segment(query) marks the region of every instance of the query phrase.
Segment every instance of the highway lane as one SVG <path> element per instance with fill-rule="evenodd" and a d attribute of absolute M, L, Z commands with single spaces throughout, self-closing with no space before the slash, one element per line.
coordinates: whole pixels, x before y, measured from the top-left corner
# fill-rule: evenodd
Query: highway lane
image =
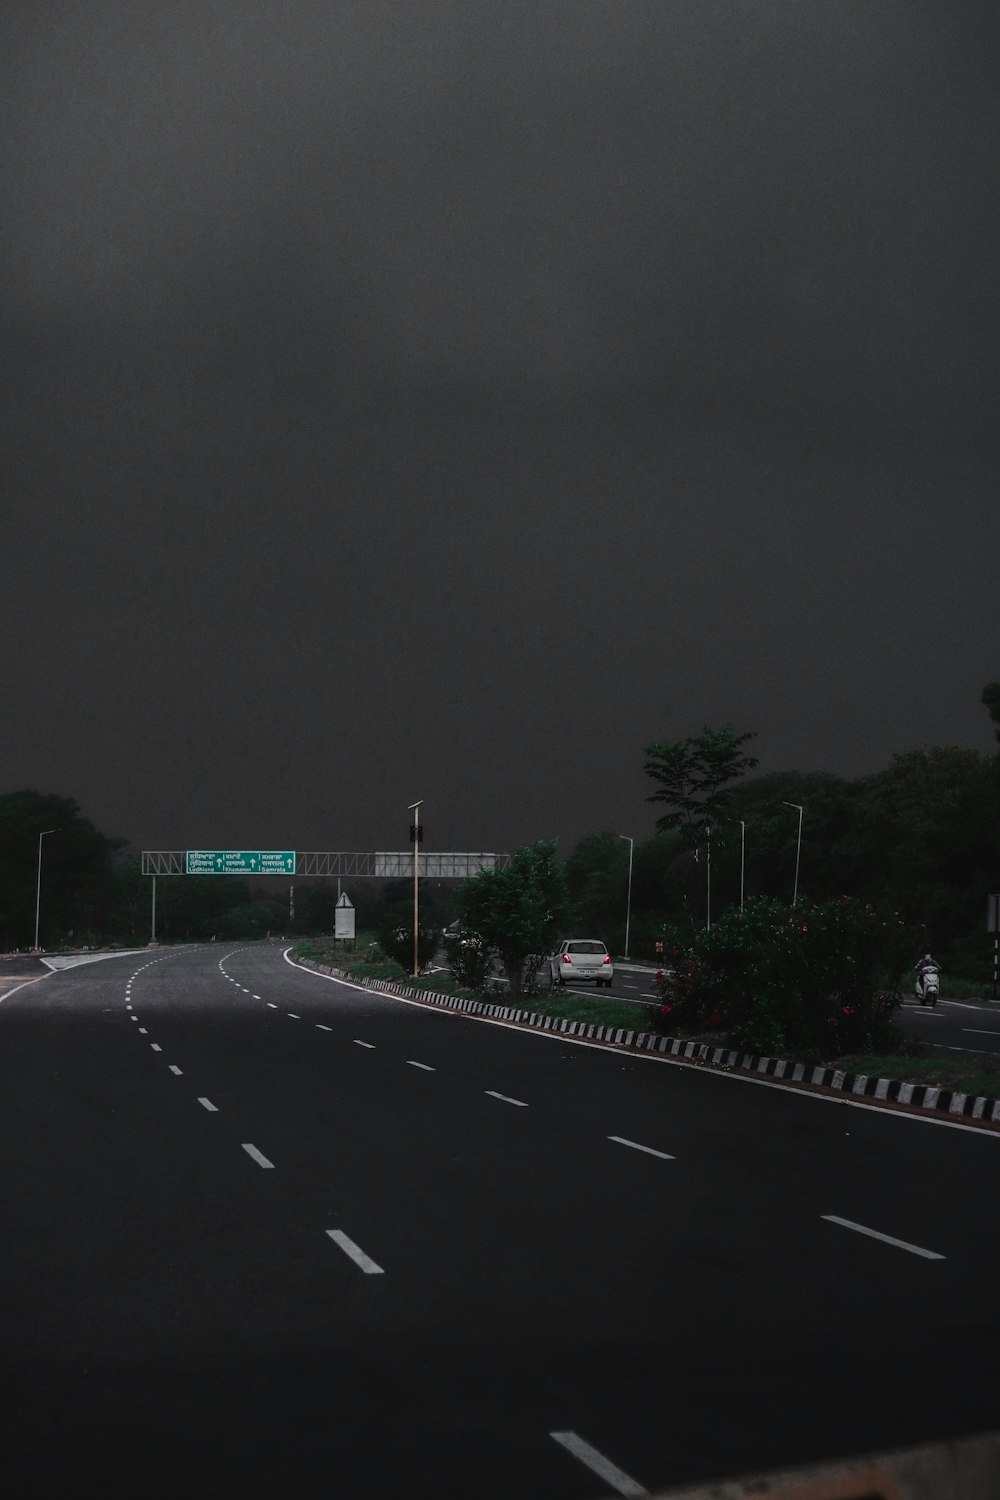
<path fill-rule="evenodd" d="M 982 1429 L 996 1421 L 996 1389 L 944 1375 L 975 1364 L 999 1326 L 991 1291 L 998 1212 L 989 1192 L 1000 1142 L 954 1129 L 819 1101 L 406 1005 L 291 969 L 272 946 L 211 946 L 98 964 L 42 982 L 0 1003 L 0 1180 L 12 1215 L 0 1262 L 4 1320 L 5 1448 L 28 1477 L 59 1480 L 62 1466 L 96 1473 L 107 1493 L 215 1492 L 325 1494 L 336 1483 L 361 1496 L 405 1483 L 412 1492 L 585 1496 L 609 1491 L 552 1433 L 574 1432 L 647 1488 L 762 1465 Z"/>

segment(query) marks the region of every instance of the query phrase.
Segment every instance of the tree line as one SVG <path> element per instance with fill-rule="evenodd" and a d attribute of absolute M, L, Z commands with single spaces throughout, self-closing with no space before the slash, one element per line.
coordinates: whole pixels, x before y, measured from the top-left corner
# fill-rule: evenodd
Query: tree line
<path fill-rule="evenodd" d="M 986 895 L 1000 890 L 1000 756 L 958 747 L 924 747 L 895 756 L 884 770 L 853 780 L 821 772 L 753 774 L 758 763 L 749 748 L 756 734 L 709 726 L 683 741 L 654 741 L 645 748 L 645 770 L 655 786 L 648 799 L 659 811 L 654 834 L 633 846 L 630 902 L 628 898 L 629 843 L 606 829 L 585 835 L 563 861 L 523 859 L 549 916 L 547 929 L 514 885 L 493 882 L 506 930 L 530 929 L 533 946 L 546 946 L 555 924 L 604 940 L 614 953 L 624 953 L 627 911 L 630 950 L 636 957 L 656 959 L 657 944 L 701 929 L 740 903 L 758 899 L 792 901 L 798 865 L 798 895 L 816 903 L 848 895 L 898 914 L 925 933 L 928 945 L 953 973 L 983 979 L 991 952 L 985 933 Z M 122 841 L 102 834 L 70 798 L 27 790 L 0 795 L 0 949 L 29 948 L 34 938 L 38 836 L 45 831 L 39 929 L 42 946 L 138 945 L 150 939 L 150 882 Z M 233 877 L 166 877 L 157 882 L 157 937 L 164 941 L 258 938 L 268 933 L 320 934 L 332 931 L 336 889 L 331 882 L 294 882 L 294 916 L 290 914 L 287 888 Z M 360 930 L 390 933 L 412 921 L 409 882 L 347 884 Z M 482 923 L 475 883 L 464 893 L 445 883 L 421 882 L 421 915 L 425 926 L 440 929 L 461 910 Z M 990 683 L 981 694 L 1000 744 L 1000 683 Z"/>

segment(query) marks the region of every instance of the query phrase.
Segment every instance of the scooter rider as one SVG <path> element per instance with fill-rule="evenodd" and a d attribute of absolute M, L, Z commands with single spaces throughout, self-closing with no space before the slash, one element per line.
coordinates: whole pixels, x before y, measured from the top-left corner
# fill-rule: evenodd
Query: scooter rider
<path fill-rule="evenodd" d="M 939 973 L 940 966 L 930 953 L 925 953 L 915 966 L 916 972 L 916 992 L 919 998 L 923 993 L 925 976 L 929 972 L 933 972 L 936 977 Z"/>

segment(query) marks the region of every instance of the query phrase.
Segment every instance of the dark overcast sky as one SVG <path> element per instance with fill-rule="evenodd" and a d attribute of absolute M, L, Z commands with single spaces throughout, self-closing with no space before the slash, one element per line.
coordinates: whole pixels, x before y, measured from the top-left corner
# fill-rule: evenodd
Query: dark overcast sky
<path fill-rule="evenodd" d="M 757 730 L 761 768 L 865 773 L 920 743 L 992 744 L 980 687 L 1000 674 L 1000 527 L 997 504 L 1000 23 L 996 5 L 933 0 L 567 0 L 280 0 L 7 0 L 2 26 L 4 446 L 2 791 L 29 785 L 75 797 L 102 829 L 144 847 L 405 848 L 408 802 L 424 797 L 428 849 L 503 849 L 537 836 L 651 831 L 642 746 L 727 721 Z"/>

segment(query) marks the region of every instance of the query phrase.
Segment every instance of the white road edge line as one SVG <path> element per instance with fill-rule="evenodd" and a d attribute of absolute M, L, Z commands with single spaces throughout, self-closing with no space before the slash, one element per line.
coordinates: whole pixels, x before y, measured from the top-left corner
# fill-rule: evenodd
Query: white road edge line
<path fill-rule="evenodd" d="M 960 1029 L 964 1032 L 981 1035 L 996 1035 L 1000 1036 L 1000 1030 L 995 1029 L 989 1029 L 969 1028 L 965 1027 Z"/>
<path fill-rule="evenodd" d="M 268 1160 L 256 1147 L 249 1143 L 241 1143 L 244 1150 L 263 1168 L 273 1168 L 273 1163 Z"/>
<path fill-rule="evenodd" d="M 611 1486 L 618 1494 L 628 1497 L 645 1496 L 650 1492 L 621 1470 L 602 1454 L 572 1431 L 552 1431 L 550 1437 L 590 1470 Z"/>
<path fill-rule="evenodd" d="M 378 1265 L 369 1257 L 343 1232 L 339 1230 L 327 1230 L 326 1233 L 331 1239 L 341 1249 L 367 1274 L 384 1274 L 383 1268 Z"/>
<path fill-rule="evenodd" d="M 821 1215 L 822 1219 L 863 1234 L 922 1257 L 933 1260 L 945 1260 L 945 1256 L 848 1220 L 835 1215 Z"/>
<path fill-rule="evenodd" d="M 412 1060 L 407 1060 L 407 1064 L 416 1068 L 427 1071 L 437 1071 L 434 1067 Z"/>
<path fill-rule="evenodd" d="M 674 1156 L 655 1149 L 616 1135 L 609 1135 L 608 1139 L 612 1141 L 648 1154 L 667 1160 L 676 1160 Z"/>
<path fill-rule="evenodd" d="M 528 1107 L 527 1103 L 499 1093 L 491 1090 L 484 1091 L 487 1095 L 503 1102 L 507 1102 L 513 1105 L 521 1107 Z"/>
<path fill-rule="evenodd" d="M 208 1112 L 218 1112 L 217 1107 L 206 1097 L 199 1097 L 198 1101 Z"/>
<path fill-rule="evenodd" d="M 445 1008 L 386 992 L 380 992 L 338 977 L 303 968 L 288 957 L 292 950 L 290 946 L 282 952 L 283 961 L 312 978 L 357 991 L 369 999 L 378 998 L 416 1008 L 449 1021 L 469 1020 L 477 1024 L 492 1026 L 530 1038 L 583 1048 L 619 1058 L 624 1055 L 634 1061 L 698 1072 L 702 1077 L 712 1077 L 724 1084 L 731 1083 L 780 1091 L 820 1105 L 878 1113 L 883 1119 L 915 1125 L 955 1130 L 1000 1142 L 1000 1132 L 986 1131 L 980 1127 L 954 1119 L 887 1109 L 837 1092 L 820 1093 L 750 1074 L 714 1068 L 707 1070 L 698 1063 L 667 1053 L 618 1049 L 603 1042 L 570 1035 L 557 1030 L 522 1026 L 506 1020 Z M 960 1002 L 941 1002 L 969 1009 L 982 1008 Z M 977 1051 L 968 1047 L 944 1050 Z"/>

